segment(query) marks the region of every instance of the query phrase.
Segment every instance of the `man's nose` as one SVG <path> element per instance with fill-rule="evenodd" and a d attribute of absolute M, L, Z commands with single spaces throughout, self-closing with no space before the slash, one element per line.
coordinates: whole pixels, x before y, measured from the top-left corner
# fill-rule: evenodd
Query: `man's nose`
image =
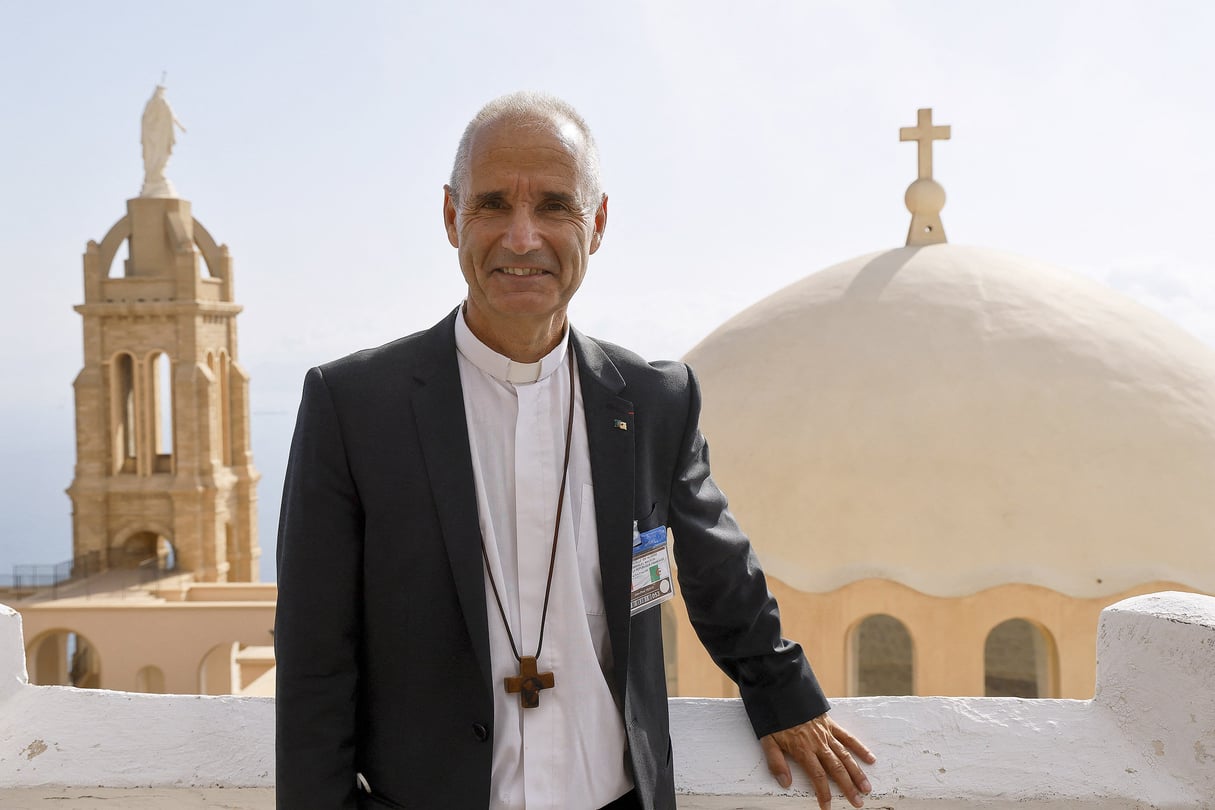
<path fill-rule="evenodd" d="M 518 206 L 511 214 L 503 240 L 503 246 L 516 255 L 524 255 L 540 248 L 542 243 L 538 226 L 533 213 L 524 206 Z"/>

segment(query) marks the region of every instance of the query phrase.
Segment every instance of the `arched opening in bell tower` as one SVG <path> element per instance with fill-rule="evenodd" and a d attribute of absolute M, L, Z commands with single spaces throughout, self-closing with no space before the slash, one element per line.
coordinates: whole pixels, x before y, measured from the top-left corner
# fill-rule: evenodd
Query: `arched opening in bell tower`
<path fill-rule="evenodd" d="M 115 354 L 111 362 L 110 382 L 111 394 L 111 415 L 110 420 L 112 473 L 137 473 L 141 475 L 173 472 L 173 458 L 175 438 L 173 368 L 172 357 L 165 351 L 155 351 L 138 363 L 130 352 L 123 351 Z"/>
<path fill-rule="evenodd" d="M 132 473 L 136 471 L 137 441 L 136 400 L 135 393 L 135 365 L 133 356 L 126 352 L 116 355 L 113 364 L 113 390 L 112 451 L 115 472 Z"/>
<path fill-rule="evenodd" d="M 109 264 L 104 270 L 107 278 L 123 278 L 130 275 L 130 238 L 125 238 L 116 246 L 114 255 Z"/>
<path fill-rule="evenodd" d="M 110 563 L 112 568 L 139 569 L 157 574 L 175 571 L 177 567 L 177 557 L 174 545 L 167 537 L 152 531 L 139 531 L 129 535 L 119 544 L 112 548 Z"/>
<path fill-rule="evenodd" d="M 152 371 L 151 410 L 153 417 L 154 471 L 158 473 L 172 472 L 172 461 L 174 442 L 172 363 L 167 353 L 158 351 L 151 357 Z"/>

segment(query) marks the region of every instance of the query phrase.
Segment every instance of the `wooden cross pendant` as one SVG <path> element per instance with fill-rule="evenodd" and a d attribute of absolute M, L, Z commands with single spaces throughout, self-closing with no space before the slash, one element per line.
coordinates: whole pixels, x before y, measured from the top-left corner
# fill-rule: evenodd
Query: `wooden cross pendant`
<path fill-rule="evenodd" d="M 537 708 L 539 704 L 539 696 L 540 690 L 554 687 L 555 683 L 553 672 L 538 673 L 537 668 L 537 659 L 533 656 L 526 656 L 519 659 L 519 675 L 515 677 L 508 677 L 504 679 L 507 693 L 519 693 L 522 708 Z"/>

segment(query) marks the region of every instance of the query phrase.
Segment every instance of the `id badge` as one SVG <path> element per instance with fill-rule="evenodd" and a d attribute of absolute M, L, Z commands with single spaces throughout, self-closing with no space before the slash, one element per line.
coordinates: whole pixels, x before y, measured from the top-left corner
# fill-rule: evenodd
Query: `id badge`
<path fill-rule="evenodd" d="M 632 557 L 632 582 L 630 602 L 630 615 L 634 615 L 671 599 L 673 595 L 670 564 L 667 546 L 667 527 L 660 526 L 643 533 L 638 532 L 634 522 L 634 531 Z"/>

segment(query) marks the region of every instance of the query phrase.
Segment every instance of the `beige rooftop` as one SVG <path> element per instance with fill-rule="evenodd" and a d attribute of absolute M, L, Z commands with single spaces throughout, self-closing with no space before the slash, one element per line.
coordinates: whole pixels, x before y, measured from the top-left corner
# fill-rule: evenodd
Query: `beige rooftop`
<path fill-rule="evenodd" d="M 713 451 L 715 473 L 768 569 L 795 588 L 822 593 L 865 578 L 886 578 L 935 596 L 956 596 L 1011 582 L 1039 585 L 1076 597 L 1108 596 L 1151 580 L 1173 581 L 1201 591 L 1215 588 L 1215 352 L 1161 316 L 1091 281 L 1045 264 L 988 249 L 938 244 L 897 249 L 853 259 L 798 281 L 726 322 L 687 355 L 705 386 L 702 426 Z"/>

